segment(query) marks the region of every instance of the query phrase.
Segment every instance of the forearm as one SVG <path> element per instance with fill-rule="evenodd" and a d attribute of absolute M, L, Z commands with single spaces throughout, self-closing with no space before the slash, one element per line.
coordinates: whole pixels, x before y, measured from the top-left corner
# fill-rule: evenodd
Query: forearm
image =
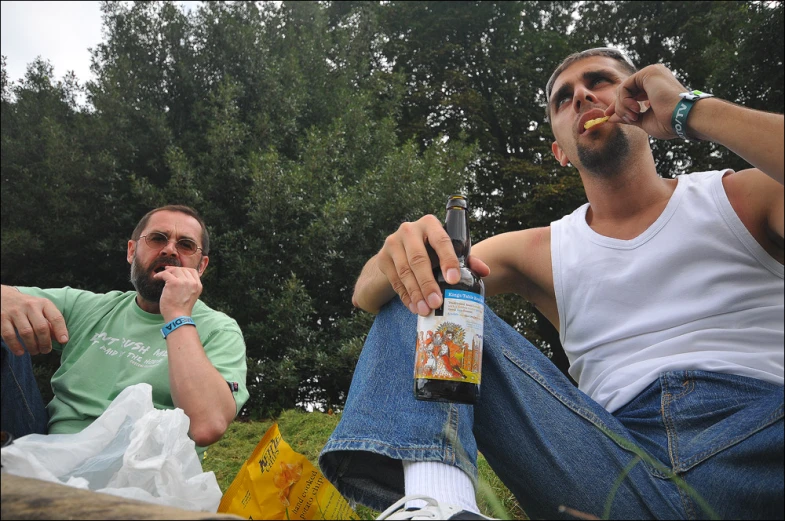
<path fill-rule="evenodd" d="M 183 410 L 190 420 L 189 434 L 198 446 L 206 446 L 220 439 L 235 416 L 236 408 L 235 402 L 227 383 L 208 358 L 200 341 L 196 328 L 188 326 L 179 328 L 168 335 L 167 341 L 170 387 L 174 405 Z"/>
<path fill-rule="evenodd" d="M 690 134 L 701 139 L 719 143 L 735 153 L 752 165 L 782 184 L 785 169 L 783 155 L 785 129 L 783 115 L 759 111 L 743 107 L 715 98 L 708 98 L 697 101 L 689 116 L 688 123 Z"/>
<path fill-rule="evenodd" d="M 367 262 L 358 278 L 355 288 L 352 300 L 354 306 L 374 314 L 378 313 L 382 306 L 397 295 L 384 273 L 379 270 L 377 263 L 378 255 L 373 257 Z"/>

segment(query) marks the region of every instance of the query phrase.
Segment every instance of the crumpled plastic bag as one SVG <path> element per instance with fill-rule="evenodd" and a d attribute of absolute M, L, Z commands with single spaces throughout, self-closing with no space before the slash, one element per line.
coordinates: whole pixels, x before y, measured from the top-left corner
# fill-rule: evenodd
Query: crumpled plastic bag
<path fill-rule="evenodd" d="M 32 434 L 16 439 L 1 451 L 2 472 L 49 481 L 132 499 L 181 508 L 216 513 L 222 494 L 213 472 L 203 472 L 194 443 L 188 436 L 190 421 L 182 409 L 158 410 L 153 407 L 151 385 L 141 382 L 122 391 L 102 415 L 80 433 L 43 435 Z"/>

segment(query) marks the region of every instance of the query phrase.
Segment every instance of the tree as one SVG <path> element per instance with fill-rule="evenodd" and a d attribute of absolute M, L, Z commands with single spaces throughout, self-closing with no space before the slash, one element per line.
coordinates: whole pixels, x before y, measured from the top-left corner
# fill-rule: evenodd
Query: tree
<path fill-rule="evenodd" d="M 662 61 L 687 85 L 760 109 L 783 112 L 782 2 L 725 2 L 205 2 L 189 14 L 173 2 L 102 3 L 104 40 L 91 52 L 96 79 L 83 87 L 71 73 L 58 82 L 44 59 L 34 61 L 19 84 L 10 81 L 2 59 L 2 282 L 53 287 L 68 285 L 91 290 L 130 289 L 124 245 L 140 216 L 157 205 L 179 203 L 195 206 L 207 221 L 212 245 L 202 300 L 237 319 L 246 337 L 251 398 L 244 413 L 267 417 L 294 406 L 342 407 L 372 315 L 352 308 L 351 295 L 359 270 L 401 223 L 431 213 L 442 219 L 447 195 L 461 191 L 469 196 L 474 243 L 496 233 L 546 225 L 586 202 L 579 176 L 552 159 L 550 145 L 553 139 L 545 114 L 544 86 L 552 70 L 568 53 L 591 46 L 614 45 L 625 48 L 640 65 Z M 656 160 L 663 176 L 693 169 L 745 166 L 736 156 L 709 143 L 652 142 Z M 557 331 L 522 298 L 506 295 L 489 299 L 494 310 L 567 370 Z M 86 91 L 89 105 L 79 108 L 74 99 Z"/>

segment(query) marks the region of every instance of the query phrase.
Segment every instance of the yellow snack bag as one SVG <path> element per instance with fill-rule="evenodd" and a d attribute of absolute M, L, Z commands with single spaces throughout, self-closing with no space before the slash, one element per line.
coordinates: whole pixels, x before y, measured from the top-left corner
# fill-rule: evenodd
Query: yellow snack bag
<path fill-rule="evenodd" d="M 267 520 L 360 519 L 348 503 L 337 490 L 306 457 L 294 451 L 282 438 L 276 422 L 268 430 L 255 448 L 251 456 L 244 464 L 222 498 L 218 508 L 218 513 L 230 513 L 249 519 Z"/>

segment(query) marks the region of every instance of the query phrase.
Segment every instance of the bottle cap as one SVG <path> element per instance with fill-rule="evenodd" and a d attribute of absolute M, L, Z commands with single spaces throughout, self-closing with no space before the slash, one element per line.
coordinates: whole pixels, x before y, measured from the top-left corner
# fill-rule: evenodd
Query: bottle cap
<path fill-rule="evenodd" d="M 446 207 L 448 210 L 457 207 L 464 209 L 468 209 L 468 204 L 464 195 L 453 195 L 449 197 Z"/>

